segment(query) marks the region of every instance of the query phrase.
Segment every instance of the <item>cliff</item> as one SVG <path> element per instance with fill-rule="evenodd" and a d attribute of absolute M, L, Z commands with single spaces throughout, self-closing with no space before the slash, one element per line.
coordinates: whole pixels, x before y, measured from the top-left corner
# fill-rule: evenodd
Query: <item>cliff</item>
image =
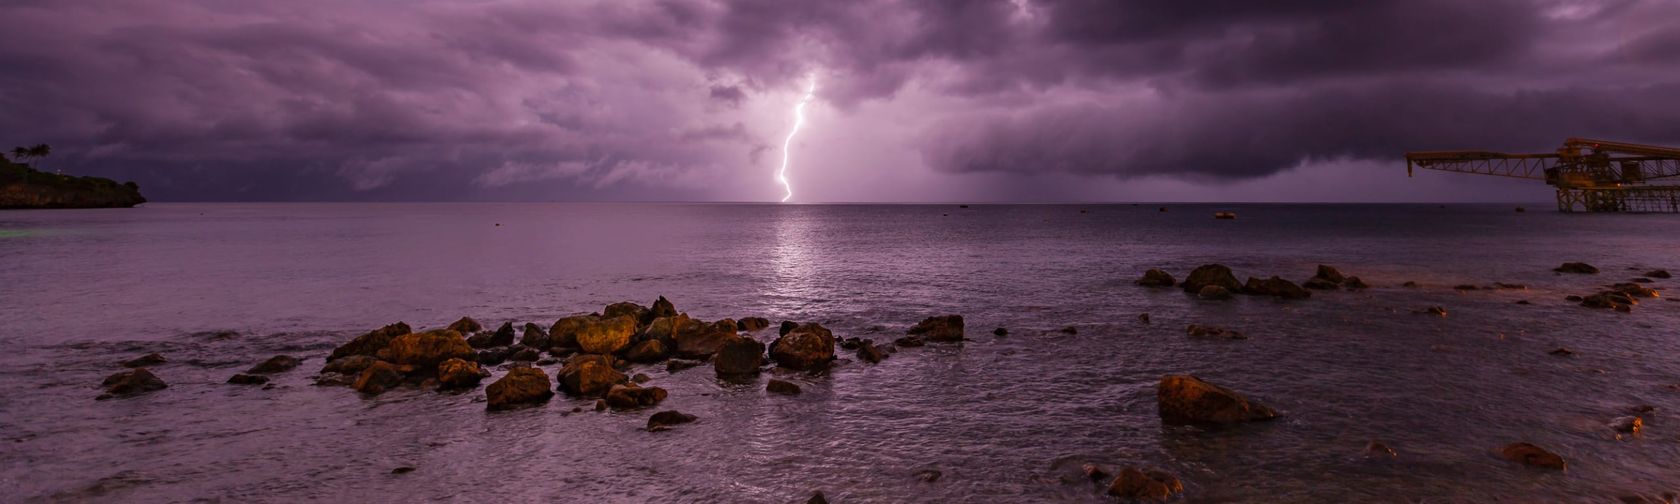
<path fill-rule="evenodd" d="M 0 209 L 67 208 L 121 208 L 132 207 L 146 201 L 133 182 L 121 183 L 105 178 L 68 176 L 37 171 L 26 165 L 0 159 Z"/>

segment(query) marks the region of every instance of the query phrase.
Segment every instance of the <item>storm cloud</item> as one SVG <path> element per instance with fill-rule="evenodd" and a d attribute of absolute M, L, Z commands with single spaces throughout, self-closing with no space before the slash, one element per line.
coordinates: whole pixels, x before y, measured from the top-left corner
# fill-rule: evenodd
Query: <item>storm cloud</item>
<path fill-rule="evenodd" d="M 268 200 L 768 200 L 780 189 L 764 183 L 804 78 L 815 74 L 820 84 L 810 137 L 794 145 L 808 176 L 822 181 L 814 200 L 908 199 L 879 185 L 899 178 L 954 192 L 929 199 L 997 197 L 962 180 L 1002 176 L 1036 187 L 1092 181 L 1170 180 L 1215 185 L 1278 176 L 1304 164 L 1395 162 L 1405 150 L 1460 148 L 1547 150 L 1568 136 L 1597 136 L 1656 143 L 1680 143 L 1680 3 L 1672 0 L 1282 1 L 1065 0 L 789 2 L 783 1 L 296 0 L 287 2 L 192 0 L 16 0 L 0 5 L 0 142 L 54 144 L 45 168 L 138 180 L 153 199 Z M 1049 189 L 1006 199 L 1055 199 Z"/>

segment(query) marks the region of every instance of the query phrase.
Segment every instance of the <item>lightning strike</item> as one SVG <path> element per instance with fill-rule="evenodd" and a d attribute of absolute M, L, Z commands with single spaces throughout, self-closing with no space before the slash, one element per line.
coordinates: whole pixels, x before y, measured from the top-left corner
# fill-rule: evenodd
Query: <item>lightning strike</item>
<path fill-rule="evenodd" d="M 808 85 L 804 95 L 794 108 L 795 121 L 784 142 L 782 163 L 776 177 L 779 183 L 783 185 L 786 193 L 780 202 L 787 202 L 793 195 L 790 182 L 786 175 L 790 160 L 790 152 L 791 142 L 802 126 L 804 121 L 804 108 L 813 99 L 816 82 L 816 77 L 814 73 L 808 77 Z"/>

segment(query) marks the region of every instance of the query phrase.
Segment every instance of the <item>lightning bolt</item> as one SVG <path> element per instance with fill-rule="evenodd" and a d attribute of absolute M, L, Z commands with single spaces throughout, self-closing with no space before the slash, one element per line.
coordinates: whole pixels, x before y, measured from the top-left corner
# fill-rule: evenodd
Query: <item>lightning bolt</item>
<path fill-rule="evenodd" d="M 789 180 L 786 176 L 790 161 L 790 150 L 791 142 L 802 126 L 804 121 L 804 108 L 813 99 L 816 82 L 816 77 L 814 73 L 808 76 L 808 86 L 803 96 L 794 108 L 795 120 L 784 142 L 783 152 L 784 156 L 781 166 L 777 173 L 776 177 L 779 183 L 785 187 L 786 195 L 780 201 L 785 203 L 794 195 Z"/>

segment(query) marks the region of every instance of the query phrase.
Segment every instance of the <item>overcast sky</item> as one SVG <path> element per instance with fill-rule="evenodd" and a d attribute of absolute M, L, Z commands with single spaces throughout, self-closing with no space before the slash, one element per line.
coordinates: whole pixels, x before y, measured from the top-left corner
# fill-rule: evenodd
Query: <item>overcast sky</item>
<path fill-rule="evenodd" d="M 797 201 L 1544 201 L 1553 195 L 1542 183 L 1443 173 L 1405 177 L 1404 151 L 1462 148 L 1547 152 L 1572 135 L 1680 145 L 1680 0 L 1206 0 L 610 1 L 498 0 L 5 0 L 0 12 L 0 143 L 54 145 L 44 168 L 137 181 L 153 200 L 647 200 L 776 201 L 783 191 L 773 178 L 808 75 L 818 80 L 804 128 L 792 142 L 790 176 Z"/>

